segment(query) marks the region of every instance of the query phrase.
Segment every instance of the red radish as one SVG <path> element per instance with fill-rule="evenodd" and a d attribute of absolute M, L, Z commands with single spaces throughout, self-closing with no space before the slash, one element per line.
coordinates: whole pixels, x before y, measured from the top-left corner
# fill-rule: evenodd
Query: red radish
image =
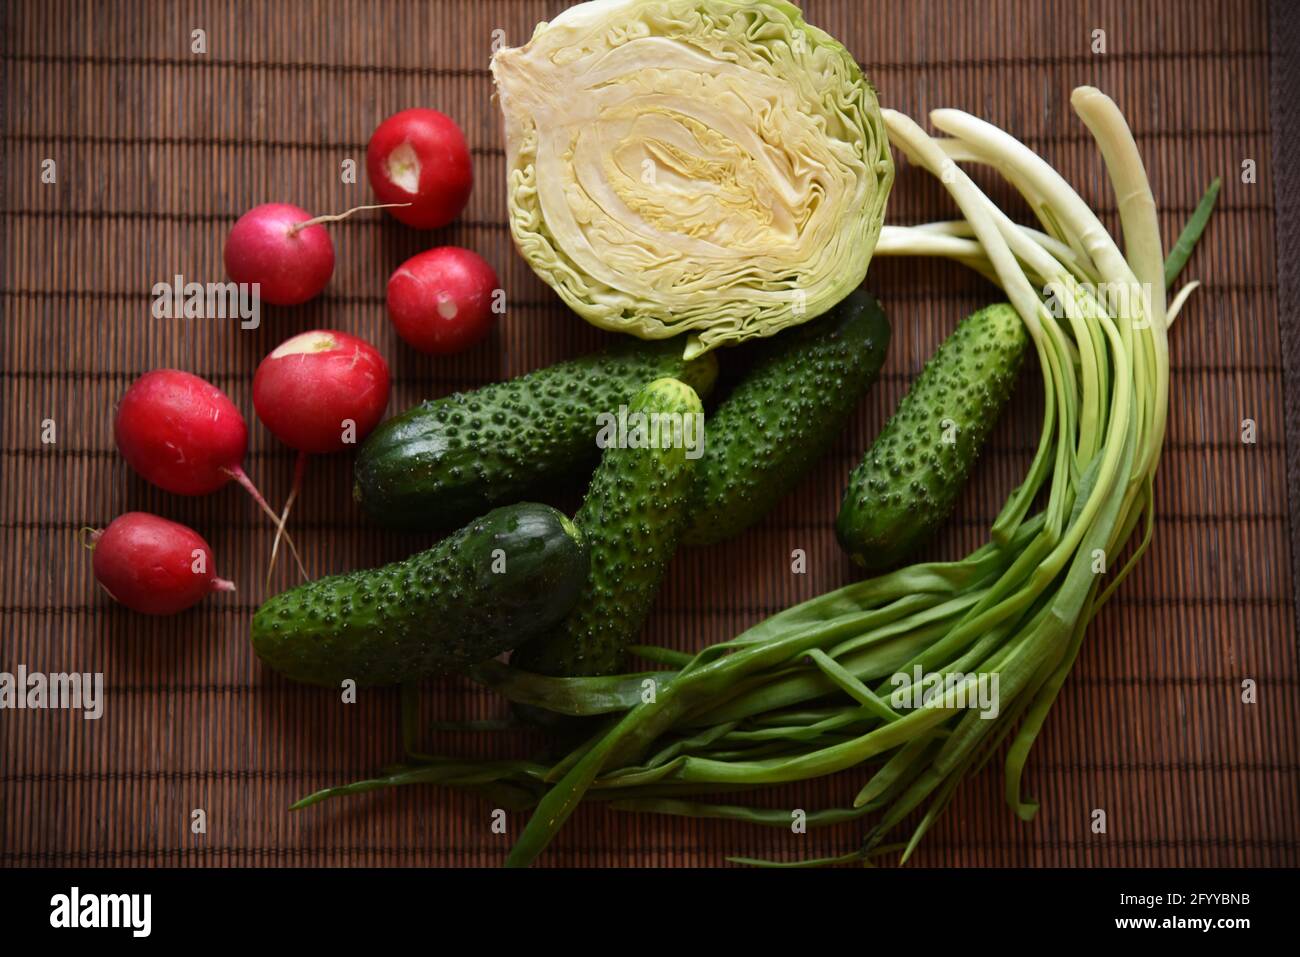
<path fill-rule="evenodd" d="M 272 520 L 278 522 L 278 518 L 241 467 L 247 448 L 247 427 L 240 412 L 222 390 L 196 375 L 170 368 L 147 372 L 133 383 L 117 405 L 113 428 L 117 445 L 129 465 L 149 482 L 173 493 L 192 496 L 212 493 L 232 480 L 237 481 Z M 298 553 L 290 540 L 291 552 Z"/>
<path fill-rule="evenodd" d="M 290 337 L 262 360 L 253 379 L 253 404 L 260 419 L 277 438 L 301 452 L 319 454 L 342 451 L 364 438 L 378 423 L 386 407 L 389 393 L 389 370 L 382 356 L 366 341 L 340 331 L 316 330 Z M 354 424 L 349 428 L 343 427 L 346 420 Z"/>
<path fill-rule="evenodd" d="M 232 229 L 224 246 L 223 256 L 228 276 L 237 283 L 258 284 L 260 298 L 274 305 L 287 306 L 300 304 L 318 295 L 328 282 L 333 272 L 335 257 L 332 240 L 321 224 L 341 220 L 358 211 L 383 207 L 361 205 L 343 213 L 315 217 L 298 206 L 280 203 L 258 205 L 241 216 Z"/>
<path fill-rule="evenodd" d="M 405 208 L 395 208 L 390 213 L 404 224 L 421 229 L 442 227 L 458 216 L 467 202 L 473 183 L 473 172 L 470 154 L 461 130 L 454 121 L 442 113 L 431 109 L 407 109 L 390 116 L 379 125 L 368 143 L 366 160 L 369 180 L 380 202 L 390 204 L 410 202 Z"/>
<path fill-rule="evenodd" d="M 389 398 L 390 379 L 388 367 L 382 356 L 368 342 L 340 331 L 316 330 L 290 337 L 262 360 L 253 379 L 253 404 L 260 419 L 278 439 L 299 451 L 292 489 L 279 520 L 281 531 L 301 487 L 308 455 L 340 452 L 364 439 L 381 419 Z M 279 537 L 278 531 L 270 565 L 273 570 Z"/>
<path fill-rule="evenodd" d="M 407 260 L 390 277 L 387 287 L 387 308 L 398 334 L 415 349 L 428 354 L 443 355 L 459 352 L 475 344 L 487 335 L 495 320 L 493 307 L 499 284 L 496 274 L 490 265 L 474 252 L 460 247 L 444 246 L 421 253 Z"/>
<path fill-rule="evenodd" d="M 265 302 L 285 306 L 299 304 L 319 295 L 332 275 L 335 257 L 332 241 L 326 229 L 319 225 L 304 226 L 313 219 L 309 212 L 291 204 L 269 203 L 254 207 L 238 219 L 227 238 L 223 254 L 227 272 L 231 280 L 240 283 L 258 283 L 260 296 Z"/>
<path fill-rule="evenodd" d="M 152 615 L 169 615 L 188 609 L 212 591 L 235 591 L 235 586 L 229 581 L 214 577 L 211 548 L 198 533 L 186 526 L 144 512 L 129 512 L 118 517 L 104 530 L 89 529 L 88 544 L 93 550 L 93 571 L 100 585 L 118 602 L 135 611 Z"/>

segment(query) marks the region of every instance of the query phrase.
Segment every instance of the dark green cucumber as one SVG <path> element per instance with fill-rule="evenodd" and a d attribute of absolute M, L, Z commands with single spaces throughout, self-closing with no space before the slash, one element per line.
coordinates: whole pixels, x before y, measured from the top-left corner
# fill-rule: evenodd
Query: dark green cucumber
<path fill-rule="evenodd" d="M 690 506 L 693 461 L 680 441 L 664 448 L 607 447 L 574 521 L 587 537 L 591 556 L 589 576 L 574 610 L 551 632 L 516 651 L 511 663 L 522 669 L 548 675 L 600 675 L 614 673 L 622 669 L 626 645 L 639 632 L 653 602 L 665 570 L 674 553 Z M 635 413 L 664 413 L 696 416 L 697 437 L 702 426 L 702 403 L 691 387 L 675 379 L 660 379 L 646 386 L 627 406 L 629 423 Z"/>
<path fill-rule="evenodd" d="M 680 340 L 653 342 L 623 341 L 605 353 L 563 362 L 508 381 L 423 403 L 381 424 L 360 448 L 355 465 L 355 497 L 373 517 L 386 524 L 429 529 L 455 526 L 495 505 L 517 500 L 550 483 L 589 472 L 596 460 L 595 413 L 625 404 L 648 382 L 665 376 L 677 377 L 705 395 L 716 377 L 716 360 L 710 353 L 690 361 L 683 360 Z"/>
<path fill-rule="evenodd" d="M 696 466 L 695 506 L 683 541 L 692 545 L 711 544 L 736 536 L 760 519 L 791 490 L 832 444 L 853 409 L 877 378 L 890 342 L 890 327 L 877 300 L 863 290 L 856 290 L 825 316 L 764 343 L 756 365 L 708 419 L 706 452 Z"/>
<path fill-rule="evenodd" d="M 380 568 L 327 577 L 283 592 L 262 604 L 252 620 L 252 644 L 264 663 L 293 680 L 336 687 L 347 678 L 361 686 L 394 684 L 471 666 L 493 657 L 556 625 L 574 605 L 588 576 L 588 551 L 584 536 L 568 518 L 550 506 L 523 503 L 492 510 L 421 554 Z"/>
<path fill-rule="evenodd" d="M 931 536 L 950 513 L 986 438 L 1012 391 L 1030 341 L 1020 318 L 1008 303 L 990 306 L 964 319 L 928 362 L 858 467 L 852 472 L 836 523 L 837 538 L 856 563 L 873 570 L 897 564 L 916 546 Z"/>

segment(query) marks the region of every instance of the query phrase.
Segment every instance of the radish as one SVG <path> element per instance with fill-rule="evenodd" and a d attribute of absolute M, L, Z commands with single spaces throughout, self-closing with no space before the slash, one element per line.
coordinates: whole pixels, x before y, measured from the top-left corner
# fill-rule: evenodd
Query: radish
<path fill-rule="evenodd" d="M 391 210 L 391 214 L 406 225 L 422 229 L 438 228 L 454 220 L 464 208 L 473 185 L 473 172 L 470 154 L 461 130 L 454 121 L 442 113 L 431 109 L 407 109 L 390 116 L 379 125 L 368 143 L 366 160 L 368 177 L 376 195 L 383 204 L 410 203 L 404 208 Z"/>
<path fill-rule="evenodd" d="M 340 452 L 364 439 L 379 422 L 388 403 L 390 380 L 387 363 L 375 348 L 360 338 L 339 331 L 315 330 L 290 337 L 262 360 L 253 379 L 253 404 L 260 420 L 279 440 L 299 451 L 292 489 L 281 514 L 270 566 L 274 568 L 279 537 L 303 482 L 308 455 Z"/>
<path fill-rule="evenodd" d="M 169 615 L 191 608 L 210 592 L 236 590 L 232 582 L 216 577 L 212 569 L 211 548 L 199 534 L 186 526 L 144 512 L 129 512 L 118 517 L 104 530 L 88 529 L 84 543 L 93 550 L 93 572 L 100 585 L 118 602 L 135 611 L 152 615 Z"/>
<path fill-rule="evenodd" d="M 474 252 L 459 247 L 443 246 L 418 254 L 405 262 L 390 277 L 387 287 L 387 309 L 398 334 L 415 349 L 428 354 L 443 355 L 460 352 L 486 337 L 494 322 L 494 299 L 499 286 L 496 274 L 490 265 Z"/>
<path fill-rule="evenodd" d="M 358 211 L 385 207 L 379 206 L 359 206 L 342 213 L 314 217 L 299 206 L 282 203 L 270 203 L 256 206 L 238 219 L 226 240 L 223 256 L 228 275 L 235 283 L 258 284 L 260 298 L 274 305 L 287 306 L 300 304 L 318 295 L 328 282 L 333 272 L 335 257 L 332 240 L 321 224 L 341 220 Z"/>
<path fill-rule="evenodd" d="M 133 383 L 118 404 L 113 424 L 117 446 L 130 466 L 150 483 L 175 494 L 194 496 L 212 493 L 232 480 L 238 482 L 277 525 L 279 520 L 241 466 L 247 449 L 247 428 L 241 413 L 223 391 L 198 376 L 171 368 L 148 372 Z M 289 539 L 290 548 L 297 559 L 297 549 Z M 306 577 L 300 558 L 297 565 Z"/>

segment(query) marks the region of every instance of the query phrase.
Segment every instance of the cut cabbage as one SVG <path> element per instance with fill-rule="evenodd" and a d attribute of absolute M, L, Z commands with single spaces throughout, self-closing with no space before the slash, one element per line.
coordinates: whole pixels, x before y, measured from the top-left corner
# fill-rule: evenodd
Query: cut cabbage
<path fill-rule="evenodd" d="M 689 353 L 772 333 L 821 315 L 862 282 L 881 228 L 894 170 L 876 94 L 845 47 L 804 20 L 798 8 L 785 2 L 738 3 L 731 0 L 592 0 L 540 24 L 526 46 L 498 50 L 491 65 L 505 119 L 509 219 L 516 245 L 538 275 L 575 311 L 595 325 L 645 338 L 663 338 L 692 330 Z"/>

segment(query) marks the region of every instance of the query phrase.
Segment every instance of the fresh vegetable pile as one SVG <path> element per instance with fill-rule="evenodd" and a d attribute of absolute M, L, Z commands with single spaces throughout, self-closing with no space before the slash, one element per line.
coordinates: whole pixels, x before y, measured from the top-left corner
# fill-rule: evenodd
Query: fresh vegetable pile
<path fill-rule="evenodd" d="M 924 809 L 902 849 L 906 858 L 952 797 L 963 776 L 982 766 L 1007 739 L 1007 800 L 1021 818 L 1033 817 L 1037 804 L 1021 795 L 1020 780 L 1029 750 L 1078 654 L 1088 624 L 1149 545 L 1153 524 L 1152 482 L 1162 444 L 1168 385 L 1166 275 L 1151 195 L 1130 133 L 1113 102 L 1095 90 L 1081 87 L 1072 101 L 1099 143 L 1121 204 L 1127 260 L 1079 196 L 1040 158 L 1000 130 L 958 111 L 937 111 L 932 120 L 954 139 L 936 141 L 901 114 L 886 113 L 891 134 L 915 163 L 943 178 L 966 218 L 962 223 L 910 228 L 891 239 L 890 253 L 949 254 L 997 278 L 1029 333 L 1039 359 L 1046 401 L 1041 440 L 1031 468 L 992 526 L 989 543 L 960 561 L 910 566 L 845 587 L 775 615 L 733 639 L 690 656 L 646 647 L 637 652 L 673 670 L 590 679 L 547 678 L 486 663 L 476 678 L 520 704 L 573 715 L 615 714 L 608 727 L 554 764 L 424 759 L 378 779 L 317 793 L 299 803 L 405 783 L 438 782 L 537 805 L 509 858 L 512 865 L 533 862 L 584 797 L 614 801 L 619 809 L 737 819 L 786 828 L 787 812 L 696 801 L 699 795 L 750 789 L 861 768 L 864 782 L 853 807 L 810 813 L 811 826 L 878 814 L 863 843 L 832 862 L 860 861 L 894 845 L 884 843 L 914 810 Z M 917 520 L 947 509 L 972 455 L 963 445 L 925 459 L 922 441 L 910 469 L 889 466 L 901 443 L 941 433 L 935 383 L 946 383 L 948 407 L 973 416 L 957 427 L 988 428 L 980 417 L 1000 406 L 1020 349 L 1015 331 L 996 310 L 970 318 L 941 350 L 851 483 L 846 501 L 849 531 L 872 498 L 893 509 L 901 496 L 919 502 Z M 1051 234 L 1026 230 L 1007 219 L 948 157 L 955 155 L 995 165 L 1031 202 Z M 985 388 L 963 392 L 959 378 L 981 371 Z M 994 701 L 983 700 L 980 683 L 996 676 Z M 1140 290 L 1131 297 L 1109 297 L 1093 290 Z M 1205 223 L 1199 215 L 1189 227 L 1191 243 Z"/>
<path fill-rule="evenodd" d="M 139 473 L 177 494 L 206 494 L 235 479 L 249 491 L 298 557 L 284 527 L 310 454 L 340 452 L 357 441 L 355 499 L 381 525 L 460 530 L 406 561 L 303 583 L 265 601 L 252 620 L 252 649 L 271 670 L 312 685 L 401 685 L 408 761 L 379 777 L 317 792 L 294 806 L 415 782 L 463 788 L 533 813 L 507 863 L 531 864 L 583 800 L 609 800 L 618 809 L 789 826 L 789 813 L 718 800 L 718 796 L 850 771 L 862 780 L 853 806 L 812 811 L 809 826 L 873 817 L 861 844 L 823 863 L 863 862 L 890 849 L 909 855 L 966 778 L 1006 745 L 1006 800 L 1026 820 L 1038 806 L 1020 792 L 1026 757 L 1080 651 L 1089 623 L 1150 546 L 1169 395 L 1168 328 L 1195 284 L 1166 297 L 1211 213 L 1217 180 L 1166 260 L 1146 170 L 1118 106 L 1092 87 L 1075 89 L 1071 103 L 1097 142 L 1119 204 L 1123 248 L 1052 166 L 1006 132 L 963 111 L 934 110 L 935 138 L 901 113 L 882 111 L 849 53 L 784 2 L 744 5 L 729 0 L 602 0 L 568 11 L 492 64 L 507 122 L 511 226 L 522 256 L 586 320 L 652 341 L 621 340 L 599 353 L 418 405 L 380 424 L 388 399 L 388 364 L 373 346 L 342 331 L 317 330 L 293 337 L 264 359 L 253 382 L 254 406 L 267 429 L 300 453 L 292 493 L 278 516 L 242 471 L 248 429 L 225 393 L 187 373 L 159 369 L 132 385 L 114 423 L 119 448 Z M 892 330 L 879 303 L 859 286 L 871 254 L 943 256 L 980 272 L 1007 297 L 958 323 L 844 484 L 835 533 L 855 565 L 879 574 L 782 611 L 731 639 L 690 654 L 634 644 L 678 547 L 724 543 L 762 519 L 825 454 L 885 363 Z M 96 578 L 119 600 L 142 613 L 174 613 L 231 584 L 215 576 L 206 542 L 192 529 L 134 512 L 90 535 Z M 959 560 L 898 567 L 947 520 L 1032 348 L 1045 407 L 1036 455 L 979 549 Z M 419 227 L 443 225 L 461 212 L 472 183 L 467 148 L 454 122 L 432 110 L 406 110 L 379 126 L 367 155 L 375 191 L 398 220 Z M 402 340 L 437 356 L 480 342 L 495 321 L 496 271 L 471 251 L 442 245 L 407 261 L 388 280 L 388 310 Z M 448 672 L 467 676 L 511 702 L 517 716 L 551 731 L 559 758 L 490 761 L 423 754 L 415 748 L 418 682 Z M 275 302 L 301 303 L 328 283 L 335 254 L 322 218 L 285 204 L 264 204 L 238 220 L 225 250 L 230 273 L 261 277 Z M 880 227 L 894 172 L 884 133 L 911 164 L 939 178 L 961 212 L 953 222 Z M 989 166 L 1026 200 L 1040 227 L 1013 223 L 964 170 Z M 719 367 L 711 347 L 748 339 L 748 371 L 706 412 Z M 574 519 L 532 500 L 565 483 L 587 489 Z M 654 668 L 626 673 L 629 653 Z"/>

